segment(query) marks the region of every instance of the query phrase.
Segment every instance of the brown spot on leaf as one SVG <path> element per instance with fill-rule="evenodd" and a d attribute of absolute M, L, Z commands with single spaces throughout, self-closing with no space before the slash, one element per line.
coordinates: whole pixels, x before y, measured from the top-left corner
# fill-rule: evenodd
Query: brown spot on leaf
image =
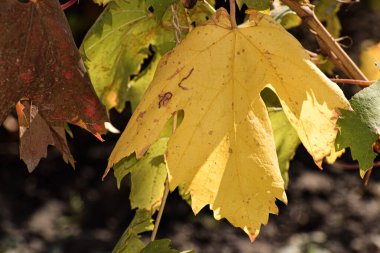
<path fill-rule="evenodd" d="M 143 111 L 139 113 L 138 118 L 138 119 L 142 119 L 144 116 L 146 112 L 147 111 Z"/>
<path fill-rule="evenodd" d="M 166 92 L 164 93 L 159 95 L 158 97 L 159 99 L 158 108 L 160 108 L 167 105 L 171 99 L 173 95 L 171 92 Z"/>
<path fill-rule="evenodd" d="M 184 90 L 188 90 L 189 88 L 183 86 L 182 83 L 190 77 L 194 70 L 194 68 L 192 68 L 186 76 L 182 78 L 180 82 L 179 81 L 178 86 Z"/>

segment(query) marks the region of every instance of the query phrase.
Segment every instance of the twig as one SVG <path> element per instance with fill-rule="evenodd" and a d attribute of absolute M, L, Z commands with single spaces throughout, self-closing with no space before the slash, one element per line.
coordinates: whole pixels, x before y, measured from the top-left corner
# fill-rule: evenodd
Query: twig
<path fill-rule="evenodd" d="M 326 53 L 334 64 L 336 66 L 344 72 L 349 78 L 359 80 L 368 80 L 365 76 L 357 66 L 342 48 L 339 44 L 330 34 L 327 30 L 321 23 L 316 16 L 313 10 L 309 6 L 305 5 L 301 5 L 298 1 L 290 0 L 283 0 L 281 1 L 287 5 L 300 16 L 315 36 L 323 52 Z"/>
<path fill-rule="evenodd" d="M 356 170 L 360 169 L 359 165 L 358 163 L 354 164 L 350 164 L 339 162 L 335 162 L 333 165 L 333 166 L 341 168 L 345 170 Z M 380 167 L 380 162 L 378 161 L 373 163 L 373 167 L 368 170 L 365 175 L 363 179 L 363 182 L 364 186 L 367 186 L 369 181 L 369 179 L 371 175 L 374 168 L 376 168 Z"/>
<path fill-rule="evenodd" d="M 175 29 L 176 42 L 177 46 L 180 42 L 181 40 L 181 30 L 179 20 L 177 13 L 176 7 L 173 3 L 173 5 L 171 5 L 172 15 L 172 23 Z"/>
<path fill-rule="evenodd" d="M 153 230 L 151 236 L 151 241 L 154 241 L 156 237 L 158 230 L 159 225 L 161 220 L 166 202 L 169 192 L 169 186 L 168 177 L 167 177 L 165 182 L 165 186 L 164 193 L 162 198 L 161 203 L 158 214 L 157 215 Z"/>
<path fill-rule="evenodd" d="M 158 214 L 157 215 L 153 230 L 151 236 L 151 241 L 154 241 L 156 237 L 161 219 L 162 219 L 163 212 L 165 207 L 167 198 L 169 193 L 169 180 L 167 175 L 165 182 L 165 187 Z M 181 39 L 181 30 L 177 13 L 175 5 L 171 5 L 172 15 L 173 15 L 172 22 L 175 29 L 176 41 L 177 46 L 180 43 Z M 178 116 L 178 112 L 173 113 L 173 119 L 172 132 L 174 133 L 176 129 L 177 125 Z"/>
<path fill-rule="evenodd" d="M 369 182 L 369 180 L 373 170 L 373 168 L 370 168 L 365 174 L 363 180 L 364 186 L 367 186 Z"/>
<path fill-rule="evenodd" d="M 349 84 L 355 85 L 362 86 L 366 87 L 372 84 L 377 81 L 366 81 L 362 80 L 348 79 L 331 78 L 330 79 L 330 80 L 336 83 Z"/>
<path fill-rule="evenodd" d="M 67 9 L 77 2 L 79 0 L 69 0 L 69 1 L 61 5 L 62 10 L 66 10 Z"/>
<path fill-rule="evenodd" d="M 357 163 L 352 164 L 341 162 L 335 162 L 334 164 L 333 162 L 333 166 L 341 168 L 345 170 L 358 170 L 359 168 L 359 164 Z M 373 163 L 373 168 L 377 168 L 380 167 L 380 161 L 378 161 Z"/>
<path fill-rule="evenodd" d="M 230 16 L 231 24 L 233 29 L 237 28 L 236 17 L 236 11 L 235 0 L 229 0 L 230 12 Z"/>

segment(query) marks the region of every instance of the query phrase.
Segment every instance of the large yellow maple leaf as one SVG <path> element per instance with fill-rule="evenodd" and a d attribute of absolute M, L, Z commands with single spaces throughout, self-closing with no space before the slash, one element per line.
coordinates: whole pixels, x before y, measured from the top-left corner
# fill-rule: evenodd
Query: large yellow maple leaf
<path fill-rule="evenodd" d="M 174 112 L 184 109 L 184 119 L 170 139 L 166 156 L 171 190 L 182 184 L 191 195 L 193 209 L 196 214 L 206 205 L 210 205 L 216 219 L 226 218 L 235 226 L 243 228 L 253 241 L 262 225 L 267 223 L 269 213 L 277 213 L 276 198 L 287 203 L 284 187 L 277 161 L 275 144 L 268 114 L 260 93 L 266 87 L 272 88 L 278 95 L 287 117 L 296 130 L 302 142 L 319 165 L 324 156 L 329 154 L 336 135 L 334 108 L 349 108 L 349 104 L 340 89 L 320 72 L 310 61 L 308 55 L 296 39 L 268 16 L 256 13 L 249 22 L 237 28 L 232 28 L 228 14 L 224 9 L 220 9 L 206 25 L 195 28 L 177 47 L 162 58 L 152 82 L 110 157 L 107 171 L 117 162 L 135 151 L 137 158 L 142 156 L 152 143 L 157 140 L 164 125 Z"/>

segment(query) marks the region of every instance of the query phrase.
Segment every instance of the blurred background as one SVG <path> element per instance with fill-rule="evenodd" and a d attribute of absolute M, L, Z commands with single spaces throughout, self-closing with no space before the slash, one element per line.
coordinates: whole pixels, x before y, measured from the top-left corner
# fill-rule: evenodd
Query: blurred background
<path fill-rule="evenodd" d="M 55 148 L 50 148 L 48 158 L 43 160 L 34 172 L 29 174 L 24 163 L 18 159 L 18 133 L 7 130 L 1 125 L 0 130 L 0 253 L 37 252 L 69 253 L 89 252 L 98 253 L 111 251 L 135 213 L 129 209 L 130 178 L 124 179 L 119 191 L 112 173 L 102 182 L 101 178 L 109 155 L 119 136 L 112 134 L 105 136 L 105 142 L 101 143 L 84 130 L 72 126 L 74 138 L 68 137 L 69 145 L 77 163 L 75 171 L 65 163 Z M 255 252 L 292 253 L 305 252 L 309 253 L 350 252 L 380 252 L 380 172 L 375 168 L 368 186 L 364 187 L 354 162 L 350 160 L 349 151 L 338 161 L 342 164 L 353 165 L 353 169 L 344 169 L 336 165 L 325 165 L 325 171 L 320 171 L 305 150 L 301 145 L 291 165 L 289 187 L 287 192 L 289 201 L 288 207 L 278 202 L 280 209 L 280 216 L 271 216 L 268 225 L 262 228 L 261 233 L 255 243 L 251 244 L 245 234 L 239 229 L 234 228 L 225 221 L 216 222 L 209 210 L 204 210 L 195 217 L 190 208 L 175 192 L 170 195 L 159 230 L 158 238 L 170 238 L 175 248 L 183 250 L 193 249 L 201 253 L 251 253 Z M 364 43 L 380 41 L 380 0 L 367 1 L 364 0 L 343 5 L 338 14 L 343 26 L 341 35 L 351 38 L 353 43 L 347 50 L 357 63 Z M 84 0 L 68 9 L 66 13 L 78 47 L 86 33 L 103 9 L 89 0 Z M 301 26 L 290 30 L 304 45 L 307 49 L 315 50 L 316 44 L 305 27 Z M 110 114 L 112 123 L 117 129 L 124 129 L 130 116 L 130 109 L 128 106 L 122 114 L 112 110 Z M 219 6 L 225 5 L 224 1 L 217 1 Z"/>

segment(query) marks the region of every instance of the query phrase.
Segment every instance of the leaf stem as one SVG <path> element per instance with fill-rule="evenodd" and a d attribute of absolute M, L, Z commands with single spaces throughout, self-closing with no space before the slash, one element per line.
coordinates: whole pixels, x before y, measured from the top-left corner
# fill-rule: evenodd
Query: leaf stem
<path fill-rule="evenodd" d="M 214 7 L 206 0 L 203 0 L 202 2 L 207 9 L 212 13 L 215 13 L 216 11 Z"/>
<path fill-rule="evenodd" d="M 153 230 L 151 236 L 151 241 L 154 241 L 156 237 L 158 230 L 159 226 L 163 213 L 166 203 L 167 198 L 169 193 L 169 185 L 168 178 L 167 176 L 165 183 L 165 187 L 163 196 L 161 202 L 160 208 L 158 213 L 156 219 Z"/>
<path fill-rule="evenodd" d="M 169 193 L 169 183 L 168 176 L 166 177 L 164 193 L 162 198 L 160 207 L 156 219 L 152 233 L 151 237 L 151 241 L 154 241 L 156 237 L 161 219 L 162 219 L 163 212 L 165 207 L 167 198 Z M 177 125 L 178 117 L 178 112 L 175 112 L 173 116 L 173 120 L 172 131 L 174 133 L 176 129 Z M 165 160 L 166 162 L 166 157 Z"/>
<path fill-rule="evenodd" d="M 348 79 L 331 78 L 330 79 L 330 80 L 336 83 L 349 84 L 361 86 L 366 87 L 376 82 L 377 81 L 366 81 L 362 80 Z"/>
<path fill-rule="evenodd" d="M 69 0 L 69 1 L 61 5 L 62 10 L 65 10 L 72 6 L 72 5 L 78 1 L 79 0 Z"/>
<path fill-rule="evenodd" d="M 230 16 L 231 24 L 233 29 L 237 28 L 236 17 L 236 11 L 235 0 L 229 0 L 230 12 Z"/>

